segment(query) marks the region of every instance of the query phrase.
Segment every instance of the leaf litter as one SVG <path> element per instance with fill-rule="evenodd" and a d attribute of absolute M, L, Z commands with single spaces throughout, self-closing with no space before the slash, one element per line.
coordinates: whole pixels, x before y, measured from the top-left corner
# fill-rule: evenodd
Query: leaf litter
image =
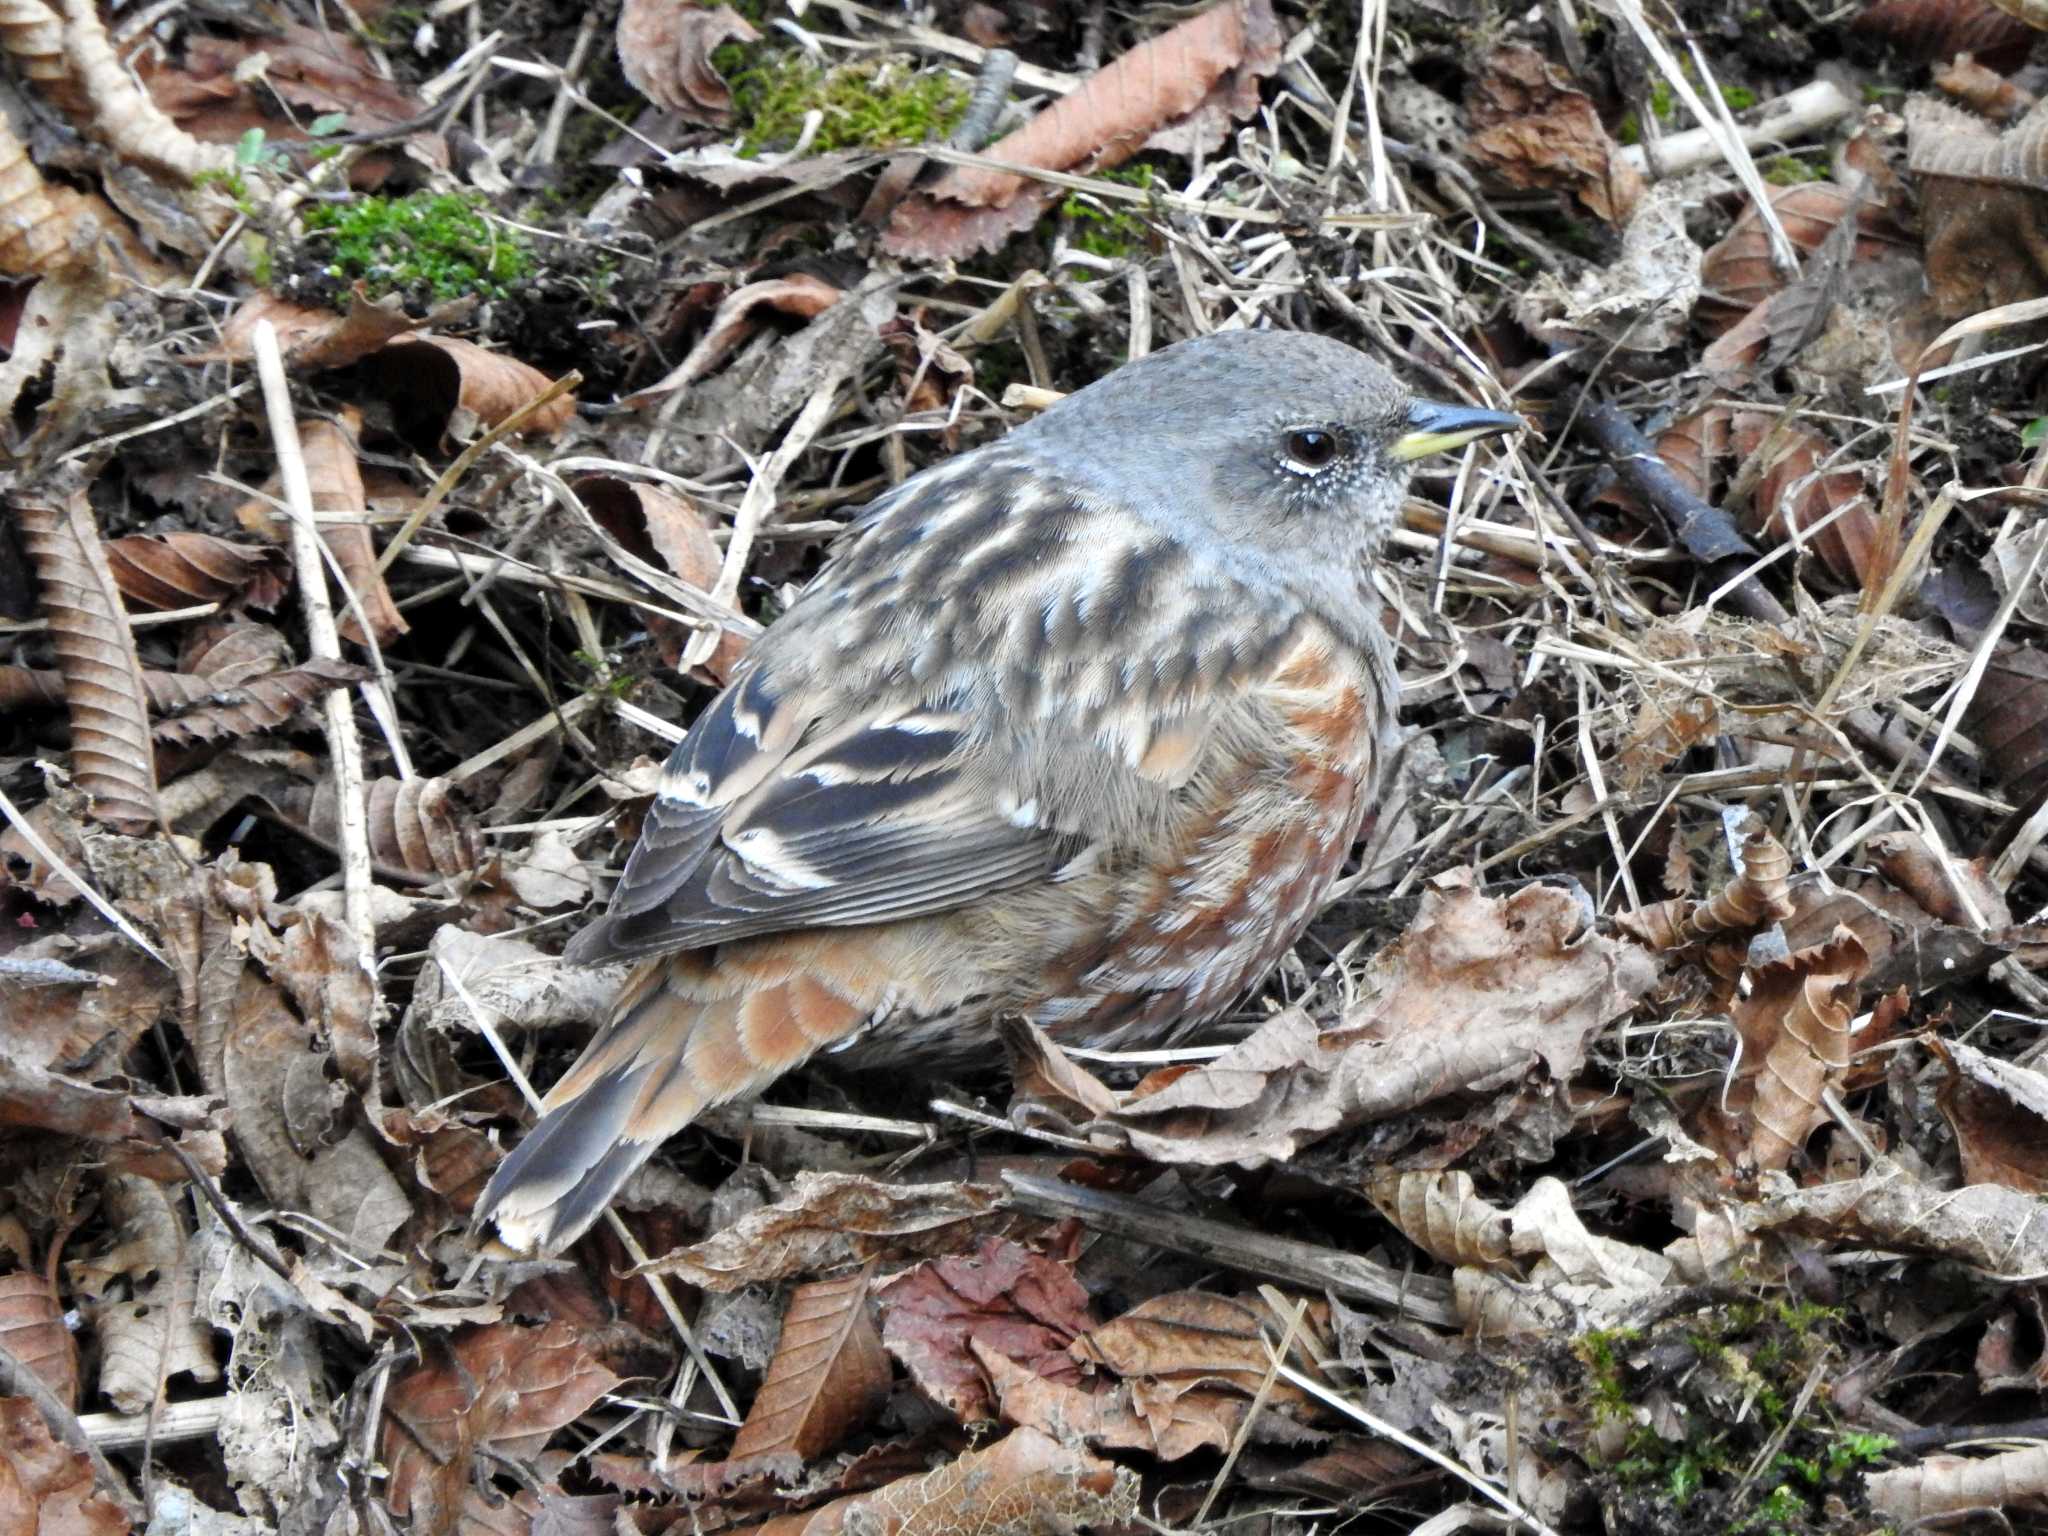
<path fill-rule="evenodd" d="M 1363 12 L 1257 0 L 1151 14 L 1078 4 L 452 6 L 142 17 L 20 0 L 6 18 L 11 128 L 0 135 L 5 510 L 0 546 L 0 1148 L 0 1506 L 8 1529 L 454 1532 L 1446 1528 L 1500 1519 L 1555 1532 L 1877 1531 L 1961 1516 L 2041 1529 L 2048 925 L 2048 423 L 2038 393 L 2048 239 L 2038 5 L 1967 0 L 1567 7 L 1401 0 Z M 1252 324 L 1314 328 L 1377 352 L 1430 394 L 1520 409 L 1543 434 L 1420 474 L 1379 574 L 1407 684 L 1401 786 L 1312 934 L 1214 1038 L 1159 1060 L 1010 1029 L 1004 1067 L 929 1084 L 809 1071 L 691 1129 L 621 1192 L 621 1223 L 551 1262 L 492 1256 L 468 1216 L 505 1143 L 602 1013 L 618 976 L 559 962 L 646 816 L 655 766 L 867 500 L 1124 360 L 1189 335 Z"/>

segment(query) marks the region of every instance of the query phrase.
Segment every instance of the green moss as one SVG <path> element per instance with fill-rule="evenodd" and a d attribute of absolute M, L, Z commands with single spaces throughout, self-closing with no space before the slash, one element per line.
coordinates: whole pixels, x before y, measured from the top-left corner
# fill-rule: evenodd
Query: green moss
<path fill-rule="evenodd" d="M 1104 259 L 1119 260 L 1129 257 L 1134 247 L 1143 245 L 1150 231 L 1133 204 L 1099 200 L 1077 191 L 1063 200 L 1058 213 L 1073 222 L 1072 244 Z M 1096 179 L 1148 190 L 1153 186 L 1156 173 L 1150 165 L 1140 164 L 1098 173 Z"/>
<path fill-rule="evenodd" d="M 747 158 L 797 142 L 809 112 L 823 114 L 810 148 L 815 152 L 853 148 L 884 149 L 925 142 L 948 133 L 966 110 L 969 87 L 948 72 L 914 69 L 906 60 L 889 56 L 860 59 L 823 69 L 802 52 L 769 53 L 721 50 L 713 56 L 716 67 L 733 70 L 729 77 L 737 121 L 742 124 L 739 153 Z"/>
<path fill-rule="evenodd" d="M 1757 106 L 1758 98 L 1755 92 L 1747 88 L 1736 86 L 1721 86 L 1720 91 L 1723 101 L 1731 111 L 1741 111 Z"/>
<path fill-rule="evenodd" d="M 1669 1320 L 1650 1332 L 1619 1330 L 1590 1333 L 1575 1341 L 1594 1423 L 1626 1428 L 1617 1460 L 1588 1454 L 1611 1507 L 1628 1509 L 1627 1528 L 1718 1529 L 1750 1536 L 1808 1536 L 1832 1529 L 1833 1512 L 1856 1497 L 1859 1476 L 1891 1449 L 1886 1437 L 1842 1428 L 1834 1419 L 1825 1388 L 1803 1399 L 1812 1376 L 1850 1355 L 1840 1337 L 1851 1324 L 1843 1310 L 1775 1297 L 1725 1303 Z M 1652 1400 L 1662 1402 L 1654 1429 L 1640 1410 Z M 1766 1448 L 1772 1456 L 1755 1475 L 1750 1471 Z"/>
<path fill-rule="evenodd" d="M 1768 160 L 1761 168 L 1764 179 L 1774 185 L 1787 186 L 1826 179 L 1826 173 L 1814 165 L 1793 155 L 1779 155 Z"/>
<path fill-rule="evenodd" d="M 362 197 L 308 207 L 301 215 L 311 246 L 325 257 L 327 274 L 347 284 L 363 281 L 371 298 L 393 292 L 445 301 L 473 294 L 488 298 L 501 297 L 533 271 L 533 260 L 524 238 L 484 217 L 481 200 L 467 195 L 418 192 L 403 198 Z"/>

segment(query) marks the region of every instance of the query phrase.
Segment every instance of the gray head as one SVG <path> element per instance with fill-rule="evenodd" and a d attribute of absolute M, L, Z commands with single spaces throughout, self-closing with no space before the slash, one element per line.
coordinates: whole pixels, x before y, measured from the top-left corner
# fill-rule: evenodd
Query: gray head
<path fill-rule="evenodd" d="M 1395 523 L 1414 459 L 1523 426 L 1519 416 L 1420 401 L 1387 370 L 1344 343 L 1307 333 L 1236 330 L 1186 341 L 1115 370 L 1012 433 L 1004 444 L 1054 466 L 1080 490 L 1128 508 L 1170 537 L 1210 546 L 1248 573 L 1268 568 L 1292 582 L 1336 564 L 1350 581 L 1360 559 L 1376 551 Z"/>

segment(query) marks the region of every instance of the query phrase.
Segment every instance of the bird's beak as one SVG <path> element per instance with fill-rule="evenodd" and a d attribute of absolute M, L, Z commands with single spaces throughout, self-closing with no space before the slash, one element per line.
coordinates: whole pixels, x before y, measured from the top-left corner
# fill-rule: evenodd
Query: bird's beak
<path fill-rule="evenodd" d="M 1395 460 L 1412 461 L 1428 455 L 1456 450 L 1483 436 L 1521 430 L 1526 423 L 1517 415 L 1418 399 L 1408 411 L 1409 430 L 1394 441 L 1390 451 Z"/>

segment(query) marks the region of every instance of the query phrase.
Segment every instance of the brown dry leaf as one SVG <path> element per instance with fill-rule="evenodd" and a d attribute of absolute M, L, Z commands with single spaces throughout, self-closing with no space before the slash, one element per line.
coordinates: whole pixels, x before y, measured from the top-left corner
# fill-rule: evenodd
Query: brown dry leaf
<path fill-rule="evenodd" d="M 31 160 L 27 149 L 10 130 L 0 127 L 0 271 L 12 276 L 42 276 L 90 260 L 108 232 L 123 227 L 119 215 L 99 198 L 86 196 L 64 185 L 46 182 Z"/>
<path fill-rule="evenodd" d="M 877 1258 L 891 1260 L 957 1251 L 964 1242 L 990 1229 L 1005 1230 L 1018 1219 L 1001 1212 L 1002 1192 L 998 1187 L 954 1182 L 895 1186 L 856 1174 L 804 1174 L 795 1177 L 788 1198 L 754 1211 L 709 1238 L 651 1261 L 643 1272 L 672 1275 L 711 1291 L 727 1292 Z"/>
<path fill-rule="evenodd" d="M 1862 1483 L 1874 1514 L 1905 1529 L 1927 1529 L 1956 1524 L 1953 1515 L 1978 1516 L 1959 1523 L 1967 1528 L 1985 1522 L 1986 1511 L 2037 1511 L 2048 1507 L 2048 1446 L 2037 1443 L 1991 1455 L 1972 1457 L 1943 1453 L 1928 1456 L 1907 1467 L 1868 1472 Z M 2000 1516 L 1995 1523 L 1998 1529 L 2014 1528 L 2011 1521 Z"/>
<path fill-rule="evenodd" d="M 54 669 L 0 666 L 0 709 L 30 708 L 40 706 L 61 707 L 64 702 L 62 675 Z M 153 669 L 142 672 L 143 683 L 151 711 L 172 712 L 205 703 L 216 691 L 205 678 Z"/>
<path fill-rule="evenodd" d="M 1939 1090 L 1938 1102 L 1955 1135 L 1965 1183 L 1997 1184 L 2033 1195 L 2048 1194 L 2048 1075 L 1989 1055 L 1960 1041 L 1939 1041 L 1934 1048 L 1951 1072 Z"/>
<path fill-rule="evenodd" d="M 0 1041 L 0 1127 L 49 1132 L 99 1142 L 124 1141 L 144 1135 L 147 1121 L 137 1113 L 129 1093 L 88 1086 L 18 1057 L 12 1041 Z M 185 1105 L 203 1108 L 204 1100 L 158 1100 L 152 1107 Z"/>
<path fill-rule="evenodd" d="M 141 666 L 116 583 L 85 492 L 81 488 L 58 501 L 21 495 L 12 502 L 24 549 L 34 565 L 59 669 L 64 677 L 72 731 L 72 780 L 90 799 L 93 815 L 116 829 L 137 834 L 161 822 L 161 814 Z"/>
<path fill-rule="evenodd" d="M 367 1104 L 376 1105 L 377 1023 L 378 999 L 374 979 L 363 968 L 370 959 L 341 924 L 313 909 L 302 908 L 283 930 L 281 952 L 271 968 L 275 978 L 285 986 L 305 1020 L 315 1027 L 331 1050 L 342 1078 Z"/>
<path fill-rule="evenodd" d="M 871 1264 L 848 1275 L 798 1286 L 791 1294 L 776 1351 L 757 1395 L 734 1440 L 729 1459 L 790 1453 L 807 1463 L 834 1449 L 877 1414 L 887 1398 L 891 1381 L 890 1364 L 869 1311 Z"/>
<path fill-rule="evenodd" d="M 481 430 L 496 426 L 545 392 L 555 382 L 525 363 L 457 338 L 435 335 L 419 335 L 396 338 L 375 355 L 371 362 L 403 436 L 426 447 L 471 439 Z M 530 415 L 517 430 L 522 436 L 553 435 L 575 418 L 575 397 L 565 393 Z"/>
<path fill-rule="evenodd" d="M 336 516 L 366 518 L 366 500 L 354 442 L 361 429 L 361 415 L 354 407 L 344 407 L 338 420 L 322 417 L 303 420 L 298 424 L 314 514 L 323 518 L 319 531 L 339 570 L 346 605 L 336 614 L 341 637 L 357 644 L 364 644 L 366 627 L 380 648 L 410 630 L 384 582 L 367 522 L 346 523 L 324 520 Z"/>
<path fill-rule="evenodd" d="M 340 29 L 318 29 L 281 19 L 258 36 L 230 37 L 198 32 L 184 40 L 179 67 L 158 64 L 141 72 L 152 98 L 195 137 L 223 144 L 239 140 L 250 126 L 262 126 L 270 141 L 300 141 L 308 136 L 289 119 L 263 110 L 247 82 L 250 63 L 261 54 L 261 88 L 310 117 L 341 113 L 347 132 L 370 134 L 420 118 L 427 105 L 402 86 L 382 76 L 362 47 Z"/>
<path fill-rule="evenodd" d="M 329 1057 L 313 1030 L 290 1009 L 280 988 L 247 963 L 246 950 L 256 937 L 273 944 L 267 925 L 274 896 L 267 869 L 222 858 L 204 869 L 197 890 L 182 889 L 160 907 L 159 927 L 200 1003 L 191 1041 L 202 1082 L 227 1101 L 233 1139 L 244 1165 L 275 1208 L 305 1211 L 338 1230 L 357 1251 L 376 1251 L 413 1212 L 410 1201 L 388 1169 L 369 1126 L 350 1116 L 344 1090 L 331 1080 Z"/>
<path fill-rule="evenodd" d="M 443 1359 L 423 1364 L 393 1379 L 385 1402 L 384 1457 L 391 1470 L 387 1499 L 392 1514 L 412 1517 L 414 1530 L 447 1529 L 472 1489 L 473 1463 L 483 1448 L 520 1460 L 535 1456 L 553 1433 L 574 1421 L 621 1381 L 597 1356 L 573 1324 L 556 1320 L 538 1328 L 505 1323 L 474 1329 L 456 1340 Z"/>
<path fill-rule="evenodd" d="M 1785 1174 L 1765 1174 L 1762 1198 L 1735 1210 L 1743 1226 L 1754 1232 L 1779 1231 L 1836 1244 L 1936 1255 L 1997 1275 L 2035 1276 L 2048 1271 L 2048 1231 L 2039 1197 L 1997 1184 L 1971 1184 L 1957 1189 L 1923 1181 L 1893 1159 L 1879 1158 L 1862 1177 L 1797 1188 Z"/>
<path fill-rule="evenodd" d="M 917 1265 L 878 1289 L 885 1345 L 924 1394 L 968 1426 L 993 1420 L 996 1406 L 972 1350 L 985 1347 L 1027 1374 L 1075 1383 L 1081 1373 L 1067 1346 L 1095 1325 L 1086 1293 L 1068 1266 L 1001 1238 L 985 1237 L 972 1257 L 946 1256 Z"/>
<path fill-rule="evenodd" d="M 0 1527 L 15 1536 L 128 1536 L 134 1527 L 118 1505 L 97 1488 L 89 1458 L 55 1440 L 30 1398 L 0 1397 Z"/>
<path fill-rule="evenodd" d="M 1646 950 L 1584 932 L 1580 906 L 1565 891 L 1530 885 L 1498 899 L 1480 894 L 1470 873 L 1460 871 L 1430 881 L 1421 910 L 1405 935 L 1371 961 L 1360 987 L 1368 1000 L 1350 1008 L 1336 1028 L 1320 1032 L 1298 1009 L 1278 1014 L 1224 1056 L 1128 1103 L 1096 1124 L 1159 1162 L 1204 1164 L 1283 1160 L 1322 1135 L 1417 1107 L 1447 1094 L 1523 1076 L 1540 1064 L 1557 1083 L 1579 1071 L 1590 1034 L 1632 1007 L 1654 981 L 1656 968 Z"/>
<path fill-rule="evenodd" d="M 0 1275 L 0 1346 L 40 1378 L 66 1407 L 75 1407 L 78 1399 L 78 1355 L 76 1342 L 64 1321 L 64 1308 L 45 1276 L 24 1270 Z"/>
<path fill-rule="evenodd" d="M 1140 151 L 1152 137 L 1179 124 L 1192 124 L 1210 148 L 1221 137 L 1215 125 L 1248 116 L 1257 106 L 1256 82 L 1279 66 L 1282 35 L 1268 0 L 1228 0 L 1133 48 L 984 152 L 989 158 L 1010 164 L 1082 174 L 1113 168 Z M 892 213 L 882 244 L 893 255 L 930 259 L 959 258 L 994 247 L 1031 224 L 1064 192 L 1014 173 L 965 167 L 951 169 L 930 188 L 906 198 Z"/>
<path fill-rule="evenodd" d="M 618 19 L 616 35 L 618 57 L 627 81 L 657 106 L 693 123 L 722 127 L 731 117 L 732 98 L 726 83 L 711 63 L 711 55 L 726 42 L 758 42 L 760 34 L 745 18 L 725 4 L 712 7 L 685 0 L 627 0 Z"/>
<path fill-rule="evenodd" d="M 1048 1115 L 1071 1126 L 1114 1113 L 1119 1104 L 1118 1096 L 1090 1072 L 1073 1061 L 1044 1031 L 1022 1019 L 1003 1020 L 998 1027 L 1008 1056 L 1012 1089 L 1012 1114 Z"/>
<path fill-rule="evenodd" d="M 1934 98 L 1916 97 L 1906 105 L 1910 166 L 1920 179 L 1927 290 L 1937 311 L 1949 319 L 2034 298 L 2048 290 L 2048 152 L 2048 113 L 2039 107 L 2001 133 L 1982 120 Z"/>
<path fill-rule="evenodd" d="M 705 331 L 686 358 L 658 382 L 628 395 L 621 404 L 641 409 L 709 375 L 762 323 L 764 310 L 804 319 L 815 319 L 844 299 L 844 291 L 820 278 L 804 273 L 794 273 L 743 285 L 723 298 Z"/>
<path fill-rule="evenodd" d="M 281 549 L 239 544 L 204 533 L 182 531 L 159 535 L 134 535 L 106 541 L 108 563 L 127 605 L 140 609 L 166 611 L 212 603 L 242 602 L 259 609 L 273 609 L 283 596 L 288 582 Z"/>
<path fill-rule="evenodd" d="M 1868 838 L 1864 850 L 1881 875 L 1907 894 L 1936 921 L 1956 928 L 2005 930 L 2013 925 L 2013 915 L 2004 895 L 1987 878 L 1985 860 L 1950 858 L 1920 833 L 1900 831 Z"/>
<path fill-rule="evenodd" d="M 1672 949 L 1719 934 L 1744 933 L 1791 918 L 1795 909 L 1789 893 L 1791 857 L 1760 819 L 1752 815 L 1744 829 L 1740 871 L 1703 903 L 1676 899 L 1616 917 L 1618 930 L 1658 950 Z"/>
<path fill-rule="evenodd" d="M 125 943 L 104 943 L 82 951 L 65 935 L 54 935 L 48 940 L 27 944 L 13 952 L 17 958 L 65 959 L 71 969 L 96 981 L 73 989 L 54 987 L 38 991 L 32 1028 L 8 1032 L 7 1039 L 23 1059 L 84 1081 L 123 1074 L 126 1053 L 177 1002 L 175 983 L 160 964 Z"/>
<path fill-rule="evenodd" d="M 1860 468 L 1822 468 L 1834 452 L 1827 439 L 1788 418 L 1781 420 L 1765 413 L 1737 412 L 1732 426 L 1736 450 L 1747 459 L 1756 455 L 1757 481 L 1743 529 L 1773 543 L 1803 538 L 1833 576 L 1852 590 L 1861 590 L 1873 559 L 1879 531 L 1879 516 Z M 1840 514 L 1816 533 L 1810 531 L 1832 514 Z"/>
<path fill-rule="evenodd" d="M 471 816 L 460 803 L 456 786 L 444 778 L 399 780 L 380 777 L 363 786 L 372 858 L 386 877 L 416 882 L 471 875 L 483 860 L 483 846 Z M 331 848 L 338 847 L 339 831 L 337 792 L 331 777 L 281 797 L 276 802 L 277 810 L 307 835 Z"/>
<path fill-rule="evenodd" d="M 595 474 L 579 478 L 573 488 L 599 526 L 633 559 L 652 571 L 662 571 L 707 596 L 718 581 L 723 557 L 697 509 L 683 496 L 669 488 L 612 475 Z M 721 684 L 729 679 L 751 641 L 751 635 L 728 626 L 703 671 Z M 642 616 L 670 668 L 678 665 L 693 630 L 661 615 L 649 613 Z"/>
<path fill-rule="evenodd" d="M 1625 224 L 1646 187 L 1642 175 L 1624 160 L 1604 128 L 1591 99 L 1531 46 L 1514 43 L 1494 50 L 1468 92 L 1467 105 L 1475 132 L 1466 140 L 1465 156 L 1484 172 L 1515 188 L 1570 191 L 1593 213 L 1612 224 Z"/>
<path fill-rule="evenodd" d="M 73 1288 L 94 1303 L 91 1312 L 100 1347 L 98 1389 L 125 1413 L 141 1412 L 154 1402 L 167 1379 L 184 1374 L 203 1384 L 219 1380 L 222 1371 L 214 1353 L 212 1329 L 199 1302 L 199 1254 L 178 1196 L 154 1181 L 130 1175 L 109 1175 L 102 1181 L 113 1238 L 106 1250 L 68 1264 Z"/>
<path fill-rule="evenodd" d="M 1937 88 L 1958 99 L 1964 106 L 1993 121 L 2009 122 L 2023 115 L 2037 104 L 2039 98 L 2023 87 L 1979 63 L 1968 54 L 1962 54 L 1936 69 L 1933 82 Z"/>
<path fill-rule="evenodd" d="M 1785 278 L 1772 264 L 1768 233 L 1753 204 L 1745 209 L 1725 237 L 1705 253 L 1700 276 L 1706 291 L 1695 315 L 1709 336 L 1718 334 L 1785 286 Z M 1834 182 L 1809 182 L 1771 190 L 1770 203 L 1793 246 L 1804 254 L 1816 252 L 1857 201 L 1851 191 Z M 1865 199 L 1856 209 L 1857 231 L 1853 252 L 1854 261 L 1873 260 L 1893 252 L 1910 252 L 1915 245 L 1886 204 Z"/>
<path fill-rule="evenodd" d="M 264 291 L 243 302 L 223 325 L 218 347 L 181 354 L 185 363 L 252 360 L 254 353 L 253 339 L 258 322 L 268 320 L 273 326 L 287 367 L 308 373 L 346 366 L 381 350 L 388 342 L 429 322 L 407 317 L 398 294 L 372 304 L 359 283 L 352 292 L 346 315 L 337 315 L 333 310 L 299 305 Z"/>
<path fill-rule="evenodd" d="M 2006 647 L 1995 653 L 1965 714 L 1964 725 L 1980 746 L 1989 777 L 2017 801 L 2031 802 L 2048 784 L 2048 653 L 2024 645 Z"/>
<path fill-rule="evenodd" d="M 1737 1162 L 1747 1161 L 1764 1170 L 1784 1169 L 1814 1129 L 1830 1117 L 1821 1097 L 1828 1088 L 1838 1088 L 1850 1054 L 1850 1025 L 1870 958 L 1853 932 L 1842 927 L 1827 944 L 1794 951 L 1786 958 L 1752 970 L 1750 990 L 1734 1002 L 1730 1013 L 1742 1043 L 1737 1075 L 1721 1098 L 1704 1105 L 1703 1132 Z"/>
<path fill-rule="evenodd" d="M 1147 1378 L 1169 1391 L 1198 1387 L 1228 1389 L 1248 1399 L 1256 1396 L 1270 1371 L 1269 1335 L 1276 1343 L 1284 1328 L 1280 1293 L 1272 1290 L 1273 1301 L 1251 1301 L 1198 1291 L 1180 1291 L 1155 1297 L 1077 1339 L 1069 1349 L 1077 1361 L 1128 1380 Z M 1304 1375 L 1321 1380 L 1319 1340 L 1328 1322 L 1327 1303 L 1313 1301 L 1290 1344 L 1288 1362 Z M 1285 1406 L 1307 1415 L 1314 1400 L 1290 1383 L 1276 1381 L 1267 1395 L 1268 1406 Z"/>
<path fill-rule="evenodd" d="M 2011 69 L 2023 62 L 2033 40 L 2031 30 L 2017 18 L 2000 10 L 1991 0 L 1877 0 L 1859 14 L 1851 25 L 1857 31 L 1883 40 L 1915 62 L 1944 63 L 1960 53 L 1970 53 L 1994 69 Z"/>
<path fill-rule="evenodd" d="M 1478 1196 L 1472 1177 L 1462 1171 L 1412 1172 L 1386 1170 L 1368 1182 L 1365 1192 L 1382 1214 L 1422 1251 L 1446 1264 L 1492 1268 L 1506 1266 L 1511 1260 L 1510 1212 Z"/>
<path fill-rule="evenodd" d="M 749 1536 L 946 1536 L 956 1532 L 979 1536 L 1042 1536 L 1047 1531 L 1070 1531 L 1126 1524 L 1137 1514 L 1139 1483 L 1136 1473 L 1026 1427 L 985 1448 L 968 1452 L 928 1474 L 899 1480 L 875 1491 L 837 1500 L 816 1511 L 784 1516 L 743 1530 Z"/>
<path fill-rule="evenodd" d="M 257 677 L 229 688 L 215 688 L 180 674 L 156 675 L 197 686 L 197 696 L 168 710 L 152 729 L 157 741 L 180 747 L 252 736 L 280 728 L 332 689 L 368 679 L 373 675 L 366 667 L 316 658 L 301 666 Z M 144 674 L 154 696 L 157 690 L 149 674 Z"/>
<path fill-rule="evenodd" d="M 1200 1389 L 1168 1394 L 1147 1391 L 1147 1383 L 1118 1383 L 1100 1391 L 1088 1392 L 1066 1381 L 1049 1379 L 1011 1360 L 978 1339 L 970 1342 L 980 1369 L 993 1386 L 1005 1420 L 1068 1444 L 1079 1442 L 1098 1449 L 1131 1449 L 1171 1462 L 1202 1451 L 1225 1452 L 1236 1442 L 1251 1405 L 1248 1398 L 1226 1392 Z"/>

